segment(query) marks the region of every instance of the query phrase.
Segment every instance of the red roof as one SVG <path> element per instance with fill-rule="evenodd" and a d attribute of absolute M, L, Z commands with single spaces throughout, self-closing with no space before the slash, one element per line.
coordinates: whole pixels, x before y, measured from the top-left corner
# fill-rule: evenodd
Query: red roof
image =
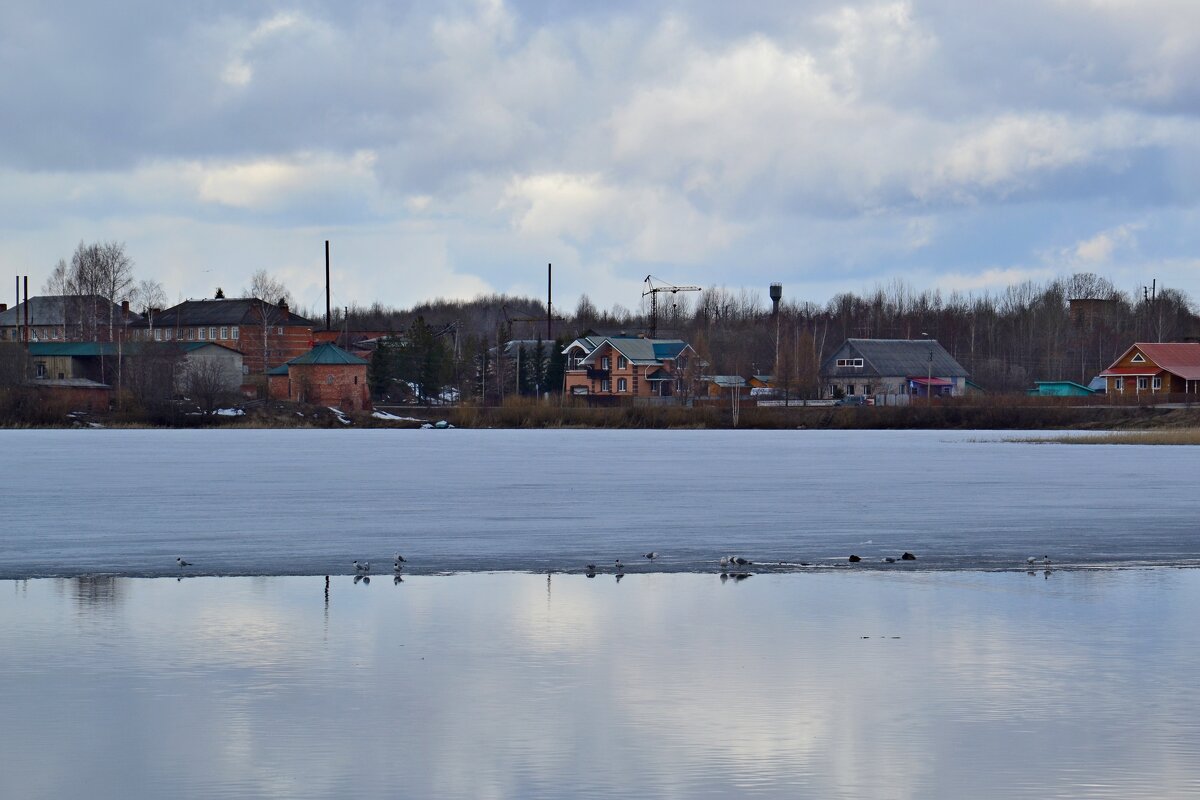
<path fill-rule="evenodd" d="M 1145 366 L 1111 367 L 1100 373 L 1100 377 L 1113 376 L 1151 376 L 1160 374 L 1163 370 L 1158 368 L 1153 365 Z"/>
<path fill-rule="evenodd" d="M 934 378 L 930 379 L 925 377 L 910 377 L 909 380 L 916 384 L 922 385 L 939 386 L 948 386 L 952 385 L 952 380 L 941 378 Z"/>
<path fill-rule="evenodd" d="M 1139 350 L 1148 360 L 1162 369 L 1186 380 L 1200 380 L 1200 343 L 1136 343 L 1114 363 L 1118 363 L 1133 349 Z M 1131 373 L 1123 371 L 1130 368 L 1120 368 L 1120 373 L 1112 367 L 1100 374 L 1155 374 L 1151 372 Z M 1148 365 L 1143 370 L 1150 368 L 1154 365 Z"/>

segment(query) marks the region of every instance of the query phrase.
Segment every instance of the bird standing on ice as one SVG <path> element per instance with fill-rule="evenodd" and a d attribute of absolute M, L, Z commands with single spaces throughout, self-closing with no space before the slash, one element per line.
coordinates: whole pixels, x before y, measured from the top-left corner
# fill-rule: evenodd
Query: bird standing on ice
<path fill-rule="evenodd" d="M 370 571 L 370 562 L 360 562 L 356 560 L 353 563 L 357 571 L 365 573 Z"/>
<path fill-rule="evenodd" d="M 179 567 L 187 567 L 192 565 L 191 562 L 186 561 L 181 557 L 177 557 L 177 562 Z"/>

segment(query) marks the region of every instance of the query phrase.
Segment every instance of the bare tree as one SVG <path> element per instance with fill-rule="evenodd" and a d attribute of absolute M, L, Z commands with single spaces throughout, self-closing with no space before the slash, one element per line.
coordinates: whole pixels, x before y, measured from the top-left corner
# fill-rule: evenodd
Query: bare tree
<path fill-rule="evenodd" d="M 218 407 L 236 398 L 237 374 L 231 375 L 230 370 L 219 359 L 194 355 L 188 358 L 185 364 L 180 367 L 183 374 L 180 389 L 198 405 L 205 415 L 212 416 Z"/>
<path fill-rule="evenodd" d="M 247 297 L 255 298 L 261 301 L 256 307 L 257 323 L 261 330 L 263 373 L 270 369 L 270 355 L 272 331 L 283 318 L 285 313 L 284 305 L 291 305 L 291 296 L 283 282 L 261 268 L 252 275 L 250 284 L 244 293 Z"/>

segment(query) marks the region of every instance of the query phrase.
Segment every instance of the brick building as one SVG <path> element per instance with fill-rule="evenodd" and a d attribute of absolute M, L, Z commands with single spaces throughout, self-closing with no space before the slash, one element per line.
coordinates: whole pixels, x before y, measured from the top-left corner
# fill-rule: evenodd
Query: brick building
<path fill-rule="evenodd" d="M 269 392 L 271 399 L 338 407 L 345 411 L 353 412 L 370 410 L 372 406 L 367 381 L 367 362 L 330 343 L 322 343 L 303 354 L 268 372 Z"/>
<path fill-rule="evenodd" d="M 566 395 L 585 398 L 590 402 L 603 403 L 634 399 L 660 398 L 689 393 L 690 386 L 685 385 L 689 360 L 695 357 L 695 352 L 686 342 L 676 339 L 653 339 L 629 336 L 584 336 L 575 340 L 562 351 L 567 360 L 564 385 Z"/>
<path fill-rule="evenodd" d="M 142 319 L 130 325 L 130 338 L 148 341 L 214 342 L 240 352 L 244 359 L 244 372 L 249 375 L 260 374 L 308 352 L 314 345 L 312 322 L 291 312 L 285 302 L 275 305 L 256 298 L 189 300 L 167 309 L 151 311 Z"/>

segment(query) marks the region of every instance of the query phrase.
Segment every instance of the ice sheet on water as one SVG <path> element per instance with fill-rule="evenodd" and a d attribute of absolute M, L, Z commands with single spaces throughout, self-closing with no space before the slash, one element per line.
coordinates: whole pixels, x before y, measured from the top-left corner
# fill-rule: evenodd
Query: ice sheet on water
<path fill-rule="evenodd" d="M 0 529 L 0 577 L 97 573 L 136 575 L 178 574 L 177 556 L 193 562 L 192 574 L 317 574 L 351 572 L 355 558 L 386 564 L 397 550 L 410 559 L 409 570 L 574 569 L 624 560 L 627 570 L 714 570 L 718 557 L 736 553 L 767 569 L 774 561 L 844 569 L 852 552 L 870 569 L 1025 568 L 1027 556 L 1049 555 L 1057 568 L 1067 565 L 1194 564 L 1200 557 L 1200 493 L 1194 492 L 1196 454 L 1187 447 L 1032 445 L 1004 442 L 1011 434 L 908 431 L 590 431 L 459 430 L 453 437 L 348 428 L 339 430 L 11 431 L 4 433 L 4 458 L 10 465 L 2 488 L 6 517 Z M 886 564 L 906 551 L 917 554 L 916 562 Z M 639 556 L 653 549 L 661 554 L 651 565 Z"/>

